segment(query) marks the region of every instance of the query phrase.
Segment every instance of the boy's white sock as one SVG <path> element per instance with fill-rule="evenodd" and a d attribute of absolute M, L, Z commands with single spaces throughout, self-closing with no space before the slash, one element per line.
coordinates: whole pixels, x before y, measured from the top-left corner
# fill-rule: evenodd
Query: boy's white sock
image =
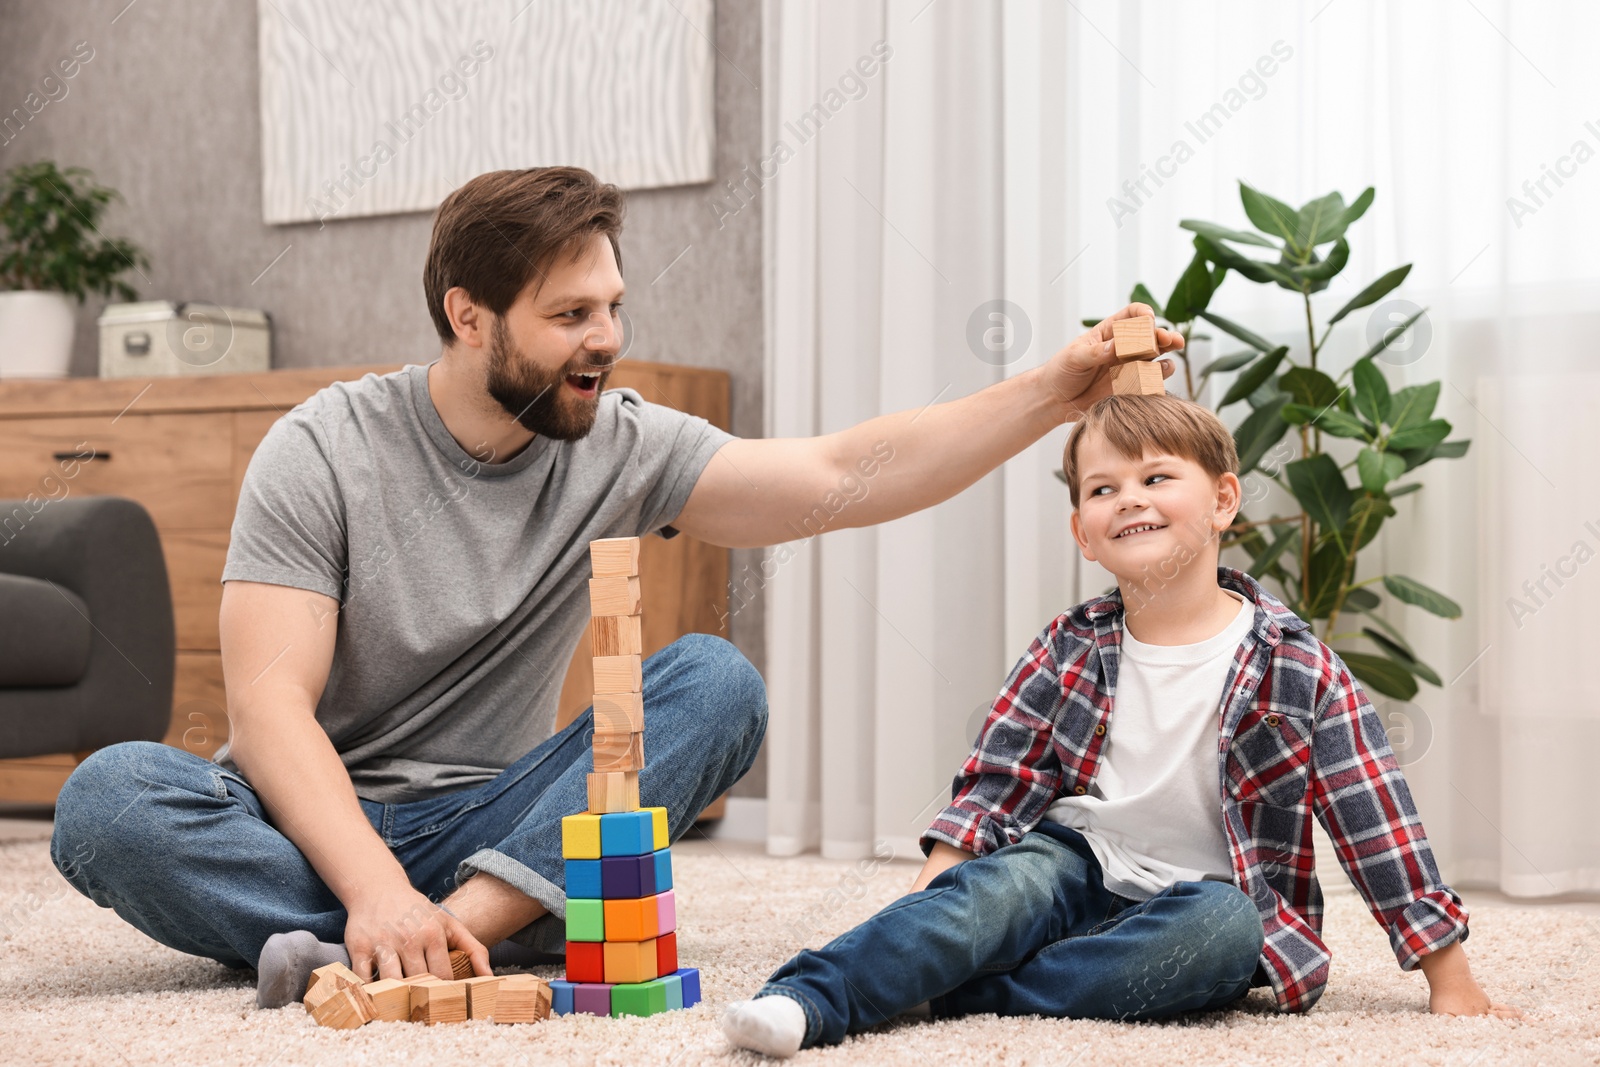
<path fill-rule="evenodd" d="M 721 1021 L 723 1032 L 734 1045 L 779 1058 L 791 1057 L 800 1050 L 806 1032 L 806 1017 L 803 1009 L 795 1000 L 783 995 L 772 995 L 749 1001 L 738 1001 L 728 1004 Z"/>

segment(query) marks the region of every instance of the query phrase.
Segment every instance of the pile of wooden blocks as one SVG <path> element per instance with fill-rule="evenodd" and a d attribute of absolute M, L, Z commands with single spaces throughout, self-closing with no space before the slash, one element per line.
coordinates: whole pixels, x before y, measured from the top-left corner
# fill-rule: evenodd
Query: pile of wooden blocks
<path fill-rule="evenodd" d="M 333 963 L 313 971 L 302 1003 L 319 1025 L 352 1030 L 373 1021 L 410 1021 L 431 1024 L 484 1020 L 500 1023 L 527 1023 L 543 1021 L 551 1012 L 551 988 L 543 979 L 527 974 L 473 977 L 471 961 L 464 951 L 451 951 L 452 980 L 444 980 L 431 973 L 404 978 L 364 982 L 346 965 Z"/>
<path fill-rule="evenodd" d="M 1114 352 L 1119 364 L 1113 372 L 1113 394 L 1157 395 L 1166 392 L 1161 365 L 1153 360 L 1160 354 L 1155 335 L 1154 320 L 1147 315 L 1132 318 L 1116 320 L 1112 323 Z"/>
<path fill-rule="evenodd" d="M 692 1006 L 700 1000 L 699 971 L 677 967 L 675 908 L 666 808 L 640 809 L 638 776 L 644 765 L 643 736 L 641 610 L 638 570 L 640 545 L 638 537 L 591 541 L 592 578 L 590 582 L 595 687 L 593 752 L 594 770 L 588 778 L 588 812 L 563 819 L 563 849 L 567 903 L 566 980 L 550 983 L 554 1014 L 645 1015 Z"/>

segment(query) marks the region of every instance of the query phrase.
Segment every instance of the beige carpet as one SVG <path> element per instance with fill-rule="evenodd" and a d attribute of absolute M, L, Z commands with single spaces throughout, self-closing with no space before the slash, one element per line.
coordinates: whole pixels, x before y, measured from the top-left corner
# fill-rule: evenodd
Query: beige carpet
<path fill-rule="evenodd" d="M 807 940 L 817 945 L 903 892 L 915 869 L 909 863 L 880 866 L 863 887 L 849 877 L 854 866 L 815 859 L 773 860 L 748 847 L 699 842 L 678 848 L 680 956 L 703 971 L 706 1003 L 693 1010 L 646 1019 L 563 1018 L 527 1026 L 372 1024 L 354 1033 L 318 1029 L 299 1007 L 257 1012 L 250 979 L 157 945 L 72 891 L 51 868 L 44 842 L 0 843 L 0 1064 L 362 1065 L 583 1064 L 660 1065 L 755 1062 L 760 1058 L 730 1050 L 715 1023 L 721 1004 L 748 995 L 775 966 L 802 945 L 796 930 L 819 930 Z M 1600 1063 L 1600 917 L 1569 908 L 1467 898 L 1475 914 L 1467 953 L 1489 994 L 1530 1011 L 1526 1021 L 1428 1016 L 1424 977 L 1399 972 L 1382 934 L 1350 889 L 1330 893 L 1327 938 L 1335 956 L 1331 987 L 1311 1014 L 1286 1017 L 1271 1013 L 1263 990 L 1252 991 L 1245 1008 L 1184 1023 L 1132 1024 L 982 1017 L 942 1023 L 894 1023 L 834 1048 L 802 1053 L 798 1063 L 1137 1065 L 1418 1063 L 1456 1065 Z"/>

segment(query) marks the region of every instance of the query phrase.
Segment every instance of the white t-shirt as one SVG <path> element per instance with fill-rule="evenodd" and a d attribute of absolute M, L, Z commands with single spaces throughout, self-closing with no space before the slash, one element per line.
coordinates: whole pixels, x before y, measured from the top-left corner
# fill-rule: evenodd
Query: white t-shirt
<path fill-rule="evenodd" d="M 1064 795 L 1049 806 L 1044 818 L 1076 829 L 1085 836 L 1103 869 L 1103 883 L 1110 892 L 1136 900 L 1146 900 L 1178 881 L 1232 880 L 1232 866 L 1223 824 L 1217 762 L 1222 692 L 1235 652 L 1253 624 L 1254 605 L 1242 601 L 1238 615 L 1217 635 L 1197 643 L 1174 646 L 1149 645 L 1124 630 L 1112 716 L 1095 781 L 1085 795 Z"/>

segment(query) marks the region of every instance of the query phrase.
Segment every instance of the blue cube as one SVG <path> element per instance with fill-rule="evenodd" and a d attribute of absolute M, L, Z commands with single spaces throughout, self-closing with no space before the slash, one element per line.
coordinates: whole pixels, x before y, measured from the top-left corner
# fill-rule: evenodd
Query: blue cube
<path fill-rule="evenodd" d="M 655 881 L 655 866 L 651 856 L 630 856 L 604 857 L 601 861 L 601 897 L 607 899 L 636 898 L 654 895 L 658 892 Z"/>
<path fill-rule="evenodd" d="M 601 860 L 586 860 L 570 859 L 565 861 L 566 896 L 570 898 L 582 898 L 599 899 L 602 895 Z"/>
<path fill-rule="evenodd" d="M 667 1010 L 679 1010 L 684 1007 L 682 997 L 682 979 L 676 974 L 663 976 L 660 980 L 666 989 L 666 1004 Z"/>
<path fill-rule="evenodd" d="M 655 887 L 654 892 L 658 894 L 670 890 L 673 886 L 670 849 L 662 849 L 652 854 Z"/>
<path fill-rule="evenodd" d="M 574 983 L 562 980 L 553 980 L 549 982 L 552 997 L 551 1008 L 552 1013 L 556 1015 L 567 1015 L 573 1013 Z"/>
<path fill-rule="evenodd" d="M 690 1008 L 701 1001 L 700 976 L 697 968 L 681 968 L 672 973 L 680 980 L 682 1008 Z"/>
<path fill-rule="evenodd" d="M 601 842 L 601 857 L 648 855 L 654 848 L 654 836 L 653 817 L 649 811 L 637 811 L 602 814 L 600 818 Z"/>

